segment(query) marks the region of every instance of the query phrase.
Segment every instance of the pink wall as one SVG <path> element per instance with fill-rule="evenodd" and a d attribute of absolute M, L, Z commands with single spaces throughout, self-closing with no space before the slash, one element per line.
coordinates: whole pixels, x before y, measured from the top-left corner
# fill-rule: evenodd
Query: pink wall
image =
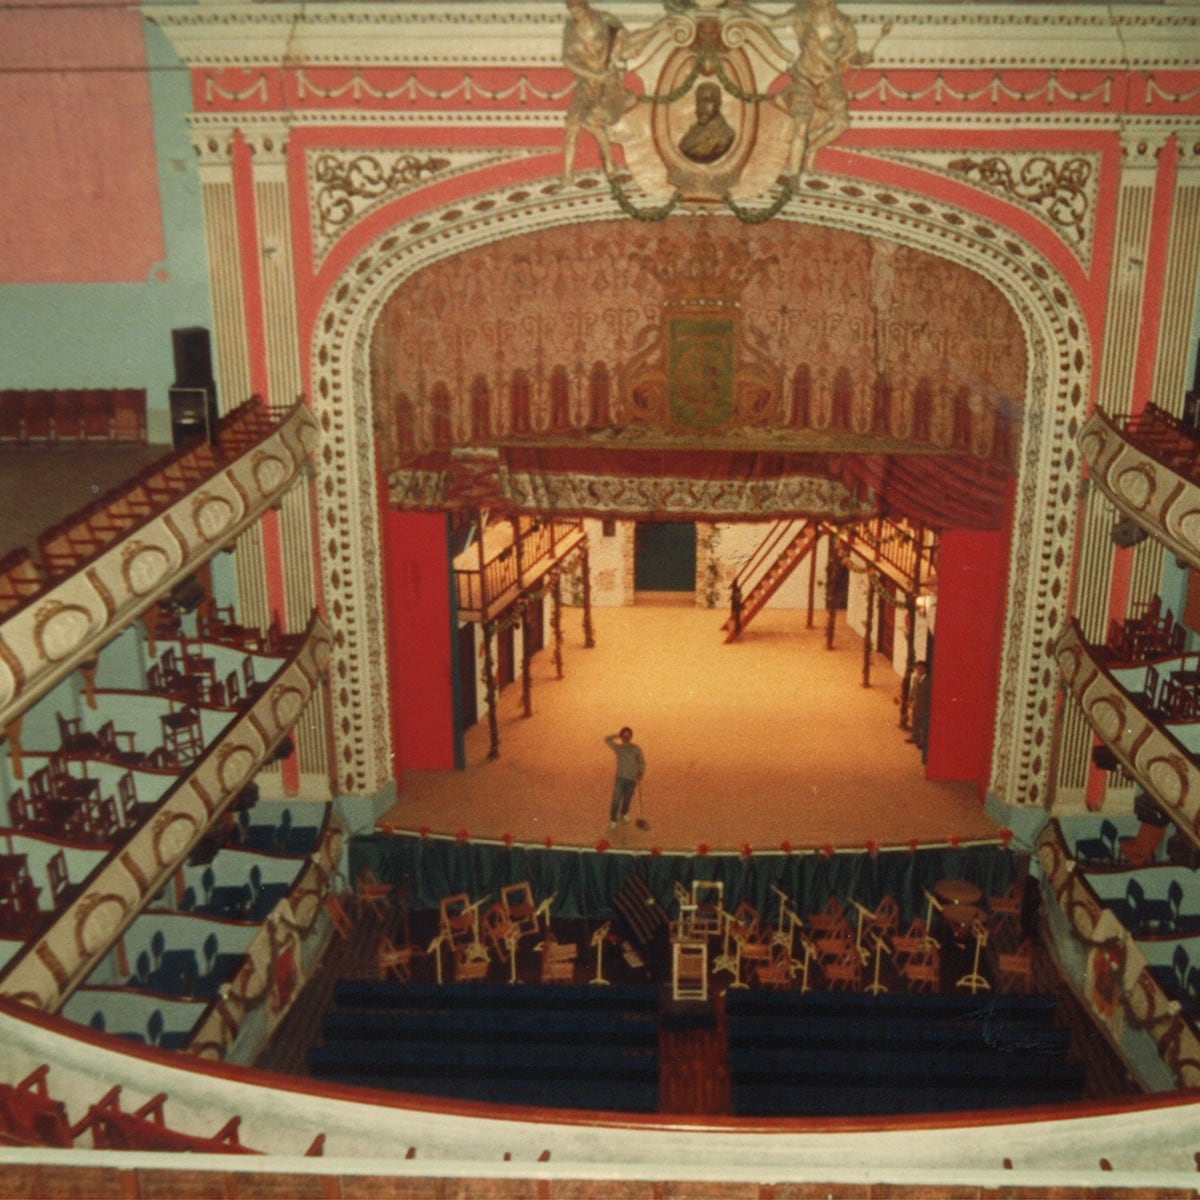
<path fill-rule="evenodd" d="M 0 114 L 20 114 L 20 119 L 0 119 L 0 209 L 7 217 L 0 225 L 0 283 L 143 282 L 165 254 L 148 79 L 140 13 L 135 9 L 76 4 L 64 9 L 35 5 L 11 7 L 0 12 Z"/>
<path fill-rule="evenodd" d="M 381 509 L 386 590 L 387 632 L 394 776 L 399 784 L 405 769 L 446 769 L 455 767 L 454 743 L 453 673 L 448 553 L 445 515 L 394 511 L 382 505 Z"/>
<path fill-rule="evenodd" d="M 932 676 L 930 742 L 926 772 L 929 779 L 978 780 L 981 797 L 987 784 L 992 749 L 1006 585 L 1007 531 L 947 531 L 940 540 L 938 566 L 938 595 Z"/>

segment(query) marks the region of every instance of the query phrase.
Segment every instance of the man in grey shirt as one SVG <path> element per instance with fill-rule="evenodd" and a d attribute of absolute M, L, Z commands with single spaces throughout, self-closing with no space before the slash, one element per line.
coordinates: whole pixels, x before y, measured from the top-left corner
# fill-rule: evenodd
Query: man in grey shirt
<path fill-rule="evenodd" d="M 645 759 L 642 749 L 632 741 L 632 728 L 625 726 L 617 735 L 606 735 L 605 742 L 616 754 L 616 769 L 610 809 L 610 829 L 615 828 L 618 819 L 628 821 L 630 804 L 637 786 L 645 771 Z"/>

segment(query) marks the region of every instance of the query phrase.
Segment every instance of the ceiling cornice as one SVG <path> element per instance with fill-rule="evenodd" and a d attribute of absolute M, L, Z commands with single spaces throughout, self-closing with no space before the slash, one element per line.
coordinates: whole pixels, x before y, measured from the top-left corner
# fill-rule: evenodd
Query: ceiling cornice
<path fill-rule="evenodd" d="M 417 3 L 412 0 L 395 0 L 385 4 L 188 3 L 143 5 L 142 13 L 162 29 L 183 61 L 194 67 L 269 66 L 296 64 L 405 66 L 470 65 L 537 68 L 560 65 L 564 7 L 560 0 L 498 0 L 486 3 Z M 839 7 L 856 23 L 862 45 L 873 46 L 886 20 L 893 26 L 876 48 L 874 66 L 884 69 L 1035 68 L 1129 70 L 1189 69 L 1200 66 L 1200 2 L 1174 4 L 961 4 L 845 3 Z M 632 29 L 649 25 L 665 13 L 661 4 L 601 2 L 597 6 L 613 11 Z"/>

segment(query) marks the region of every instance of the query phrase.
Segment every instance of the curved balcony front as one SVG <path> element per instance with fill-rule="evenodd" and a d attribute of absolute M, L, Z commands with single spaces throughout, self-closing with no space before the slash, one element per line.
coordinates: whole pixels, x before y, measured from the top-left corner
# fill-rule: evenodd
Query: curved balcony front
<path fill-rule="evenodd" d="M 171 498 L 132 524 L 122 515 L 118 531 L 0 620 L 0 730 L 10 723 L 74 669 L 95 656 L 104 645 L 190 573 L 235 540 L 299 480 L 319 438 L 315 417 L 302 401 L 276 420 L 251 423 L 252 435 L 234 442 L 241 453 L 214 459 Z M 122 494 L 113 494 L 114 510 L 121 505 Z M 231 432 L 242 432 L 240 423 Z"/>
<path fill-rule="evenodd" d="M 1077 868 L 1058 823 L 1053 821 L 1039 835 L 1037 852 L 1046 885 L 1057 911 L 1051 928 L 1060 927 L 1074 940 L 1080 951 L 1075 969 L 1060 953 L 1063 967 L 1093 1019 L 1108 1032 L 1115 1045 L 1139 1034 L 1147 1036 L 1178 1087 L 1193 1088 L 1200 1084 L 1200 1041 L 1194 1021 L 1181 1011 L 1179 1003 L 1165 994 L 1136 938 L 1103 903 Z M 1106 979 L 1118 979 L 1120 988 L 1106 986 Z"/>
<path fill-rule="evenodd" d="M 1097 409 L 1087 421 L 1079 437 L 1080 450 L 1090 469 L 1091 479 L 1118 509 L 1191 566 L 1200 567 L 1200 482 L 1168 465 L 1161 440 L 1145 436 L 1142 426 L 1121 428 L 1103 412 Z M 1185 466 L 1185 461 L 1175 457 L 1176 466 Z"/>
<path fill-rule="evenodd" d="M 1054 647 L 1060 673 L 1098 737 L 1111 749 L 1126 770 L 1194 843 L 1200 845 L 1200 723 L 1194 720 L 1176 724 L 1162 723 L 1157 713 L 1141 700 L 1136 678 L 1157 669 L 1150 663 L 1112 665 L 1106 647 L 1087 643 L 1076 621 L 1071 621 Z"/>
<path fill-rule="evenodd" d="M 304 633 L 296 638 L 286 660 L 265 684 L 252 703 L 245 704 L 223 732 L 161 798 L 155 810 L 120 849 L 90 876 L 78 895 L 47 929 L 24 948 L 0 978 L 0 994 L 47 1012 L 56 1012 L 118 937 L 164 885 L 210 827 L 254 777 L 295 724 L 327 670 L 332 638 L 326 622 L 315 613 Z"/>

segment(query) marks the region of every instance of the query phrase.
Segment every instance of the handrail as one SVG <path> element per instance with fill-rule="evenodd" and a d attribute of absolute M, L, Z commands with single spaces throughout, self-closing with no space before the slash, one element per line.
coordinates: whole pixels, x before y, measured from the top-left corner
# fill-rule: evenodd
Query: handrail
<path fill-rule="evenodd" d="M 259 402 L 239 409 L 217 433 L 234 442 L 240 452 L 225 463 L 204 451 L 207 466 L 188 475 L 181 466 L 196 448 L 167 457 L 163 470 L 181 473 L 180 486 L 172 492 L 169 481 L 136 524 L 114 524 L 112 540 L 82 555 L 71 571 L 49 581 L 47 588 L 28 597 L 0 618 L 0 729 L 5 727 L 69 673 L 159 600 L 168 590 L 234 540 L 298 481 L 318 438 L 316 419 L 302 400 L 268 425 L 259 425 L 265 411 Z M 128 497 L 151 476 L 134 481 L 119 494 Z"/>
<path fill-rule="evenodd" d="M 734 577 L 732 584 L 737 586 L 743 596 L 748 596 L 762 575 L 776 561 L 783 549 L 795 539 L 807 522 L 802 519 L 773 521 L 772 527 Z"/>
<path fill-rule="evenodd" d="M 252 704 L 246 705 L 159 801 L 156 809 L 119 851 L 89 877 L 87 886 L 0 974 L 0 993 L 47 1011 L 56 1011 L 194 848 L 214 820 L 223 813 L 293 727 L 327 668 L 332 642 L 330 629 L 317 613 Z"/>
<path fill-rule="evenodd" d="M 1053 649 L 1061 676 L 1098 737 L 1112 750 L 1124 768 L 1163 809 L 1191 841 L 1200 845 L 1200 765 L 1195 754 L 1190 751 L 1139 704 L 1135 696 L 1115 680 L 1098 650 L 1108 653 L 1105 646 L 1096 647 L 1084 639 L 1076 619 L 1071 620 Z"/>
<path fill-rule="evenodd" d="M 529 586 L 543 575 L 549 567 L 576 548 L 583 536 L 582 521 L 565 521 L 551 518 L 537 521 L 520 531 L 519 538 L 502 545 L 479 566 L 455 567 L 456 598 L 459 611 L 481 614 L 481 619 L 487 620 L 498 601 Z"/>
<path fill-rule="evenodd" d="M 1058 820 L 1052 820 L 1039 836 L 1037 850 L 1046 880 L 1072 933 L 1088 950 L 1101 949 L 1114 958 L 1112 965 L 1122 1005 L 1130 1025 L 1146 1032 L 1181 1087 L 1194 1087 L 1200 1084 L 1200 1037 L 1195 1020 L 1168 997 L 1150 970 L 1150 964 L 1131 933 L 1099 898 L 1089 883 L 1077 873 Z M 1089 1003 L 1088 1009 L 1100 1021 L 1104 1019 Z"/>

